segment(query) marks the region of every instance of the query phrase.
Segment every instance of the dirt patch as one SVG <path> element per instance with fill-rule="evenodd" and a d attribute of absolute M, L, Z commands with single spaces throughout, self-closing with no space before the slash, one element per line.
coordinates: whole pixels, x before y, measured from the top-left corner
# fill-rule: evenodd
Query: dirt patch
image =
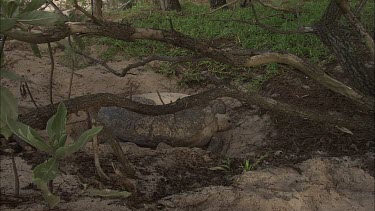
<path fill-rule="evenodd" d="M 120 143 L 130 164 L 136 171 L 136 177 L 130 181 L 136 186 L 136 190 L 128 199 L 106 199 L 88 194 L 88 188 L 100 188 L 118 190 L 125 190 L 126 184 L 114 171 L 119 165 L 109 146 L 105 143 L 100 146 L 100 159 L 104 172 L 110 176 L 111 180 L 101 179 L 97 175 L 90 143 L 82 151 L 62 162 L 60 169 L 62 173 L 54 183 L 55 190 L 63 199 L 57 210 L 160 210 L 270 210 L 275 209 L 294 210 L 373 210 L 374 185 L 374 143 L 372 131 L 353 131 L 352 136 L 335 127 L 328 127 L 297 118 L 273 113 L 250 105 L 243 105 L 236 100 L 224 98 L 232 122 L 232 129 L 216 134 L 207 149 L 178 147 L 174 148 L 160 144 L 156 149 L 142 148 L 130 143 Z M 135 74 L 121 78 L 111 75 L 102 67 L 92 64 L 76 71 L 74 75 L 72 97 L 97 92 L 121 93 L 125 96 L 159 91 L 192 94 L 205 88 L 184 88 L 177 86 L 178 77 L 164 77 L 151 70 L 151 65 L 130 71 Z M 286 73 L 277 76 L 268 82 L 261 92 L 280 101 L 307 108 L 350 115 L 364 121 L 369 118 L 367 113 L 357 110 L 355 106 L 342 97 L 322 88 L 307 78 L 293 73 Z M 40 193 L 31 182 L 31 169 L 44 161 L 47 155 L 31 150 L 20 150 L 16 157 L 21 181 L 21 197 L 13 197 L 13 175 L 9 156 L 2 154 L 0 172 L 1 210 L 47 210 Z M 38 105 L 47 105 L 49 101 L 49 59 L 45 56 L 41 59 L 34 57 L 28 46 L 16 42 L 13 47 L 8 45 L 6 53 L 7 60 L 12 61 L 9 69 L 35 82 L 29 85 Z M 70 69 L 64 65 L 56 63 L 54 86 L 54 102 L 66 99 L 69 83 Z M 26 112 L 34 108 L 29 97 L 19 94 L 19 84 L 5 80 L 1 83 L 7 87 L 18 97 L 21 111 Z M 68 129 L 72 138 L 87 128 L 84 114 L 79 113 L 79 117 L 70 117 Z M 251 164 L 260 163 L 253 168 L 259 170 L 243 173 L 244 160 L 249 160 Z M 121 69 L 132 61 L 119 61 L 109 62 L 114 68 Z M 62 53 L 57 53 L 56 58 L 62 57 Z M 316 157 L 342 157 L 340 158 L 318 158 Z"/>
<path fill-rule="evenodd" d="M 277 136 L 270 137 L 270 144 L 263 148 L 264 152 L 269 151 L 271 155 L 275 155 L 270 162 L 277 164 L 297 163 L 316 156 L 351 156 L 363 158 L 365 162 L 364 167 L 374 176 L 374 170 L 373 165 L 368 165 L 375 151 L 374 130 L 367 131 L 361 130 L 351 130 L 352 134 L 345 133 L 336 126 L 327 126 L 298 118 L 266 111 L 261 112 L 265 114 L 270 114 L 274 127 L 277 132 Z M 367 112 L 359 110 L 353 103 L 341 96 L 328 90 L 323 88 L 308 78 L 292 72 L 286 72 L 286 73 L 276 76 L 265 85 L 262 93 L 279 101 L 293 105 L 318 111 L 330 112 L 355 118 L 359 121 L 368 122 L 369 126 L 374 123 L 370 121 L 371 117 Z M 329 73 L 344 80 L 348 80 L 337 67 Z"/>
<path fill-rule="evenodd" d="M 159 202 L 161 206 L 169 210 L 188 210 L 193 207 L 197 210 L 295 210 L 374 210 L 373 192 L 374 188 L 373 177 L 367 174 L 363 171 L 352 166 L 353 162 L 333 158 L 335 159 L 314 159 L 304 162 L 297 166 L 297 169 L 287 168 L 273 168 L 252 172 L 246 172 L 237 177 L 232 187 L 215 186 L 205 188 L 193 193 L 186 193 L 165 198 Z"/>

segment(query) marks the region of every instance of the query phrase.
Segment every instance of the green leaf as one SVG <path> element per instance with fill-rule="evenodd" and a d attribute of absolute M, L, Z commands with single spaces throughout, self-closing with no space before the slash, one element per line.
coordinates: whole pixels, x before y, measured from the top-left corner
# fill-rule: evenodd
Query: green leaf
<path fill-rule="evenodd" d="M 42 138 L 38 135 L 36 131 L 30 127 L 22 123 L 8 118 L 7 123 L 10 128 L 13 132 L 16 135 L 29 144 L 37 148 L 50 154 L 54 153 L 53 152 L 53 148 L 42 141 Z"/>
<path fill-rule="evenodd" d="M 23 10 L 26 12 L 35 10 L 39 8 L 48 1 L 44 0 L 33 0 L 28 4 L 27 4 L 25 9 Z"/>
<path fill-rule="evenodd" d="M 56 158 L 52 158 L 35 167 L 33 171 L 33 181 L 42 192 L 42 194 L 44 198 L 52 209 L 54 207 L 60 202 L 60 197 L 53 195 L 50 191 L 47 185 L 49 181 L 53 180 L 57 177 L 58 173 L 58 164 Z"/>
<path fill-rule="evenodd" d="M 18 117 L 18 112 L 17 101 L 16 99 L 8 89 L 2 86 L 0 86 L 0 134 L 2 134 L 7 140 L 13 133 L 12 131 L 7 124 L 7 119 L 11 119 L 16 120 Z"/>
<path fill-rule="evenodd" d="M 55 154 L 56 158 L 60 158 L 68 156 L 76 152 L 80 149 L 90 140 L 97 134 L 102 130 L 102 127 L 94 127 L 84 132 L 77 140 L 77 141 L 73 143 L 66 146 L 62 147 L 57 150 Z"/>
<path fill-rule="evenodd" d="M 5 126 L 0 128 L 0 134 L 2 134 L 5 138 L 6 140 L 10 139 L 8 138 L 11 137 L 13 133 L 9 127 L 10 126 L 6 125 Z M 1 123 L 1 119 L 0 121 Z"/>
<path fill-rule="evenodd" d="M 57 177 L 58 173 L 58 163 L 56 158 L 51 158 L 44 162 L 45 163 L 40 164 L 34 168 L 33 173 L 33 180 L 35 179 L 39 179 L 43 181 L 47 181 L 53 180 Z"/>
<path fill-rule="evenodd" d="M 42 58 L 40 50 L 37 44 L 31 43 L 30 44 L 31 48 L 34 55 L 35 56 L 39 58 Z"/>
<path fill-rule="evenodd" d="M 4 2 L 8 2 L 5 5 L 4 11 L 4 15 L 9 18 L 17 16 L 19 12 L 19 2 L 17 1 L 11 0 L 9 0 Z"/>
<path fill-rule="evenodd" d="M 11 80 L 22 81 L 24 81 L 31 82 L 31 81 L 27 79 L 22 77 L 11 71 L 6 70 L 2 69 L 0 71 L 0 78 L 7 78 Z"/>
<path fill-rule="evenodd" d="M 1 17 L 0 22 L 0 33 L 2 33 L 11 29 L 15 26 L 17 22 L 16 19 L 12 18 L 9 18 Z"/>
<path fill-rule="evenodd" d="M 62 103 L 60 103 L 57 110 L 57 113 L 50 118 L 47 123 L 47 127 L 46 127 L 49 138 L 52 143 L 56 140 L 58 140 L 60 139 L 62 135 L 66 133 L 65 130 L 66 121 L 67 111 L 66 106 Z"/>
<path fill-rule="evenodd" d="M 16 120 L 18 117 L 18 110 L 17 101 L 16 99 L 10 91 L 6 88 L 0 85 L 0 128 L 2 128 L 5 126 L 6 126 L 7 119 L 11 119 Z"/>
<path fill-rule="evenodd" d="M 63 134 L 58 141 L 57 145 L 57 149 L 64 146 L 66 142 L 67 138 L 67 135 L 65 134 Z"/>
<path fill-rule="evenodd" d="M 36 10 L 34 11 L 26 12 L 19 15 L 17 18 L 18 21 L 27 24 L 41 26 L 47 26 L 54 25 L 60 23 L 61 23 L 64 21 L 59 14 L 54 13 L 45 11 Z"/>

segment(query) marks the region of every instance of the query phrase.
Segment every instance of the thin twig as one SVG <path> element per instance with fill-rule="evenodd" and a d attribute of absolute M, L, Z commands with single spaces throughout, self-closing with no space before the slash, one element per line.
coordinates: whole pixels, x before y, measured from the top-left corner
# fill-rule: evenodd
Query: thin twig
<path fill-rule="evenodd" d="M 98 143 L 98 139 L 96 134 L 93 138 L 93 144 L 92 142 L 93 147 L 94 159 L 95 166 L 99 177 L 103 178 L 107 180 L 111 180 L 110 179 L 105 173 L 101 167 L 99 157 L 99 151 L 98 147 L 99 147 Z"/>
<path fill-rule="evenodd" d="M 101 21 L 94 16 L 92 15 L 83 8 L 80 6 L 78 4 L 77 0 L 73 0 L 73 5 L 76 9 L 80 11 L 85 15 L 91 19 L 95 24 L 101 25 Z"/>
<path fill-rule="evenodd" d="M 69 35 L 68 40 L 69 45 L 72 50 L 72 56 L 71 73 L 69 82 L 68 99 L 70 99 L 71 95 L 72 86 L 73 80 L 75 69 L 75 56 L 73 48 L 71 41 L 71 37 Z"/>
<path fill-rule="evenodd" d="M 288 34 L 305 33 L 311 33 L 313 32 L 313 28 L 311 27 L 300 27 L 299 29 L 293 30 L 284 30 L 267 25 L 260 22 L 257 15 L 254 4 L 251 2 L 249 2 L 253 13 L 254 15 L 255 20 L 255 24 L 271 32 L 281 34 Z"/>
<path fill-rule="evenodd" d="M 53 104 L 53 83 L 54 67 L 54 59 L 52 49 L 50 42 L 48 42 L 48 49 L 51 62 L 50 80 L 49 83 L 49 91 L 50 103 Z"/>
<path fill-rule="evenodd" d="M 131 75 L 135 75 L 137 74 L 130 73 L 126 73 L 123 75 L 118 73 L 118 71 L 112 68 L 105 62 L 94 58 L 86 54 L 85 54 L 82 52 L 75 50 L 74 51 L 74 52 L 97 64 L 99 64 L 115 75 L 122 77 L 123 77 L 128 74 Z"/>
<path fill-rule="evenodd" d="M 56 11 L 62 16 L 64 16 L 66 18 L 68 17 L 65 15 L 64 14 L 61 10 L 52 0 L 48 0 L 48 2 L 54 9 Z"/>
<path fill-rule="evenodd" d="M 15 197 L 18 197 L 19 195 L 19 188 L 20 190 L 19 183 L 19 177 L 17 168 L 16 163 L 15 161 L 13 152 L 12 151 L 11 156 L 12 167 L 14 175 L 15 192 Z"/>
<path fill-rule="evenodd" d="M 28 93 L 33 103 L 36 108 L 36 109 L 40 109 L 39 108 L 34 99 L 30 89 L 27 82 L 25 81 L 24 83 L 26 87 Z"/>
<path fill-rule="evenodd" d="M 128 73 L 131 69 L 146 65 L 148 63 L 156 60 L 160 61 L 177 62 L 187 62 L 204 60 L 203 56 L 198 55 L 188 56 L 179 56 L 175 57 L 163 56 L 154 55 L 146 58 L 145 59 L 129 65 L 120 72 L 119 72 L 108 66 L 106 62 L 98 60 L 79 51 L 73 51 L 82 56 L 83 56 L 91 61 L 101 65 L 107 69 L 107 70 L 115 75 L 120 77 L 124 77 L 126 75 L 132 73 Z"/>
<path fill-rule="evenodd" d="M 133 2 L 133 0 L 129 0 L 128 2 L 122 4 L 119 8 L 121 10 L 125 9 L 125 8 Z"/>
<path fill-rule="evenodd" d="M 159 98 L 159 99 L 164 106 L 165 104 L 158 90 L 156 90 L 157 94 Z"/>
<path fill-rule="evenodd" d="M 369 0 L 361 0 L 356 6 L 354 10 L 354 13 L 358 15 L 362 10 L 365 6 L 368 1 Z"/>

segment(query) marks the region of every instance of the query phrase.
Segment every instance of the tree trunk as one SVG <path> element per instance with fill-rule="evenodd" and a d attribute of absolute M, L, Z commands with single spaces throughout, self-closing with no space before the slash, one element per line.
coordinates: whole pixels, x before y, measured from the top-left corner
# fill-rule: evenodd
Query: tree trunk
<path fill-rule="evenodd" d="M 375 96 L 375 81 L 374 72 L 371 67 L 366 67 L 366 62 L 363 55 L 362 56 L 358 48 L 365 49 L 365 47 L 358 38 L 360 36 L 355 29 L 351 29 L 352 36 L 350 36 L 342 30 L 339 24 L 339 20 L 342 14 L 335 0 L 332 0 L 326 10 L 320 21 L 315 26 L 315 33 L 326 46 L 333 53 L 345 73 L 346 72 L 352 80 L 355 87 L 361 92 L 366 95 Z"/>
<path fill-rule="evenodd" d="M 181 6 L 179 2 L 179 0 L 159 0 L 160 8 L 164 11 L 170 11 L 172 10 L 181 11 Z"/>
<path fill-rule="evenodd" d="M 224 5 L 227 4 L 226 0 L 210 0 L 210 5 L 211 9 L 214 9 Z"/>
<path fill-rule="evenodd" d="M 94 16 L 99 19 L 102 19 L 103 17 L 102 12 L 102 8 L 103 4 L 102 0 L 92 0 L 92 6 L 93 16 Z"/>

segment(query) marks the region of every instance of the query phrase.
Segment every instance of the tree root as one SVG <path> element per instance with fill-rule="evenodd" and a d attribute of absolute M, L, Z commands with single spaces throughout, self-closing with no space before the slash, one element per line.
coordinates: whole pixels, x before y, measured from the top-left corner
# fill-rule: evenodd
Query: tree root
<path fill-rule="evenodd" d="M 101 107 L 115 106 L 124 108 L 134 112 L 149 115 L 160 115 L 169 114 L 197 106 L 207 106 L 211 100 L 223 97 L 231 97 L 249 105 L 257 105 L 264 109 L 271 110 L 276 112 L 298 117 L 325 124 L 356 129 L 371 128 L 371 124 L 367 123 L 372 121 L 369 114 L 369 121 L 357 121 L 352 118 L 340 116 L 326 112 L 304 109 L 276 101 L 276 100 L 262 96 L 255 92 L 245 93 L 239 90 L 226 88 L 217 88 L 194 95 L 183 98 L 173 103 L 162 105 L 149 105 L 138 103 L 126 98 L 121 97 L 118 95 L 106 93 L 93 94 L 74 98 L 70 100 L 64 101 L 69 113 L 75 113 L 81 110 L 93 109 L 96 114 Z M 53 105 L 48 105 L 39 109 L 21 116 L 19 119 L 24 123 L 34 128 L 40 129 L 44 129 L 47 121 L 54 114 L 58 104 L 57 102 Z"/>

